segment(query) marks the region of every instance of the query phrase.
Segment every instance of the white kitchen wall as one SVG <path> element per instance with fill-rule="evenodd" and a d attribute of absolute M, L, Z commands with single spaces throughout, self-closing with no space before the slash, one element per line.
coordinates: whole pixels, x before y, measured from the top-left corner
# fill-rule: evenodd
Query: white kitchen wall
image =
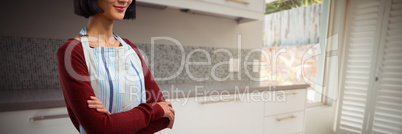
<path fill-rule="evenodd" d="M 322 106 L 314 108 L 308 108 L 306 112 L 306 117 L 305 134 L 330 134 L 334 133 L 333 131 L 334 119 L 336 106 L 334 105 L 330 106 Z"/>
<path fill-rule="evenodd" d="M 182 45 L 229 48 L 237 48 L 237 34 L 242 34 L 242 48 L 257 48 L 262 46 L 262 33 L 263 21 L 257 21 L 241 24 L 237 24 L 235 20 L 226 18 L 186 13 L 181 12 L 177 9 L 170 8 L 166 9 L 158 9 L 142 7 L 137 7 L 137 19 L 133 20 L 125 20 L 115 22 L 114 31 L 119 35 L 135 43 L 151 43 L 151 37 L 162 36 L 166 36 L 171 37 L 179 41 Z M 62 39 L 66 39 L 76 36 L 81 28 L 86 26 L 87 20 L 83 17 L 78 16 L 73 13 L 73 0 L 53 1 L 55 0 L 39 0 L 31 1 L 26 0 L 22 1 L 5 1 L 0 9 L 3 15 L 0 27 L 0 35 L 30 37 Z M 155 43 L 165 43 L 174 44 L 171 42 L 166 42 L 158 41 Z"/>

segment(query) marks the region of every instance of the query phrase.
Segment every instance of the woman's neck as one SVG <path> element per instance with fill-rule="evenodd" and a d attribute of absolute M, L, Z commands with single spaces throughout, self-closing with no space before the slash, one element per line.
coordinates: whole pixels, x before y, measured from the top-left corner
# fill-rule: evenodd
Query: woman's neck
<path fill-rule="evenodd" d="M 89 19 L 87 26 L 86 25 L 87 30 L 87 34 L 93 37 L 98 38 L 104 38 L 109 39 L 107 38 L 113 37 L 113 20 L 108 19 L 99 14 L 95 14 L 97 15 L 90 16 Z"/>

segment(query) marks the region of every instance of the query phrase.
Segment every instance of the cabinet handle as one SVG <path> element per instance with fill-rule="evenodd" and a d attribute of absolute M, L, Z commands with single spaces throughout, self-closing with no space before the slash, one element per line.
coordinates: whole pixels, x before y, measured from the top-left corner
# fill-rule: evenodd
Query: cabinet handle
<path fill-rule="evenodd" d="M 205 104 L 216 103 L 227 102 L 240 101 L 240 99 L 238 98 L 233 98 L 229 99 L 223 100 L 212 101 L 208 101 L 200 102 L 200 104 Z"/>
<path fill-rule="evenodd" d="M 69 115 L 67 114 L 59 114 L 57 115 L 52 115 L 40 116 L 36 116 L 29 119 L 32 123 L 33 122 L 43 120 L 53 119 L 64 118 L 69 117 Z"/>
<path fill-rule="evenodd" d="M 249 2 L 241 0 L 225 0 L 227 1 L 234 2 L 246 5 L 250 4 L 249 3 Z"/>
<path fill-rule="evenodd" d="M 276 121 L 279 122 L 285 120 L 296 118 L 296 116 L 292 115 L 290 116 L 281 118 L 277 118 Z"/>
<path fill-rule="evenodd" d="M 291 93 L 286 93 L 286 96 L 295 95 L 297 95 L 297 93 L 295 92 Z"/>

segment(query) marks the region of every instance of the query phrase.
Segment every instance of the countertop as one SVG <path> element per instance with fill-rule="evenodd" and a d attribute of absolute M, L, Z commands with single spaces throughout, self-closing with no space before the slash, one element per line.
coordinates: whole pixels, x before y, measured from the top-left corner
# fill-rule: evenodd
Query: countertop
<path fill-rule="evenodd" d="M 159 85 L 160 88 L 164 95 L 165 99 L 170 99 L 188 97 L 198 97 L 214 95 L 218 95 L 223 92 L 230 94 L 247 93 L 255 92 L 257 91 L 261 92 L 266 91 L 291 90 L 296 89 L 305 89 L 311 85 L 305 84 L 287 85 L 283 85 L 275 86 L 275 84 L 269 82 L 247 81 L 232 81 L 230 82 L 202 82 L 194 83 L 172 84 L 163 84 Z"/>
<path fill-rule="evenodd" d="M 284 85 L 274 86 L 274 84 L 269 82 L 245 81 L 231 81 L 229 82 L 199 82 L 189 83 L 167 84 L 159 84 L 159 86 L 166 99 L 180 98 L 187 97 L 197 97 L 213 95 L 218 95 L 223 92 L 231 94 L 244 93 L 259 91 L 273 91 L 284 90 L 301 89 L 305 89 L 310 86 L 308 84 Z M 0 112 L 11 111 L 23 110 L 40 109 L 47 108 L 64 107 L 65 105 L 62 90 L 60 89 L 19 89 L 21 90 L 10 91 L 4 90 L 0 91 Z"/>

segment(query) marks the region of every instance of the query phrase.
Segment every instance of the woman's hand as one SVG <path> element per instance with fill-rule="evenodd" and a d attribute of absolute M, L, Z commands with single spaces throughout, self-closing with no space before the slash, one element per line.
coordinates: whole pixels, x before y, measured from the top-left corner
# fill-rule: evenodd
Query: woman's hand
<path fill-rule="evenodd" d="M 162 108 L 164 111 L 164 116 L 162 117 L 166 117 L 169 118 L 170 122 L 168 126 L 168 128 L 172 129 L 175 117 L 175 112 L 172 107 L 172 104 L 169 102 L 159 102 L 156 104 L 159 104 Z"/>
<path fill-rule="evenodd" d="M 168 128 L 172 128 L 174 123 L 175 116 L 175 112 L 172 107 L 172 104 L 169 102 L 158 102 L 160 103 L 156 103 L 161 106 L 164 111 L 164 116 L 162 117 L 166 117 L 169 118 L 170 122 L 168 126 Z M 88 107 L 91 108 L 95 109 L 99 112 L 104 113 L 108 115 L 112 114 L 104 107 L 104 106 L 100 100 L 93 96 L 91 96 L 89 97 L 93 100 L 88 100 Z"/>
<path fill-rule="evenodd" d="M 89 100 L 87 101 L 88 103 L 88 107 L 91 108 L 95 109 L 99 112 L 104 113 L 108 115 L 112 114 L 104 107 L 104 106 L 100 100 L 93 96 L 91 96 L 89 97 L 93 100 Z"/>

